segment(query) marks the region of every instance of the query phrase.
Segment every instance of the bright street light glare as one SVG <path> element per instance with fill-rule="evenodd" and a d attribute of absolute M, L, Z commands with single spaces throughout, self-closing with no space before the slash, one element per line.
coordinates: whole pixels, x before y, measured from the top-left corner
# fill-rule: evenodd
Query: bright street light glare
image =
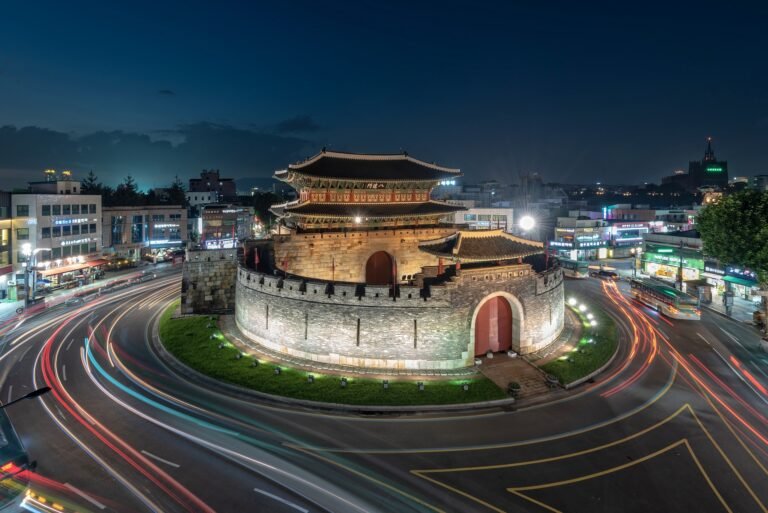
<path fill-rule="evenodd" d="M 571 306 L 575 306 L 577 302 L 576 298 L 572 297 L 568 299 L 568 304 Z"/>
<path fill-rule="evenodd" d="M 580 312 L 584 312 L 588 309 L 587 308 L 584 304 L 580 304 L 578 308 Z"/>
<path fill-rule="evenodd" d="M 530 230 L 535 227 L 535 222 L 534 218 L 528 215 L 524 215 L 519 221 L 519 225 L 522 230 L 526 231 Z"/>

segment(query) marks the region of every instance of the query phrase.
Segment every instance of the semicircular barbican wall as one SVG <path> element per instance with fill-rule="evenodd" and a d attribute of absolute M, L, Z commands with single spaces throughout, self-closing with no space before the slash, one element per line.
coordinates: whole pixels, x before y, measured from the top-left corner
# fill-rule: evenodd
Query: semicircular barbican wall
<path fill-rule="evenodd" d="M 389 285 L 334 284 L 331 288 L 328 282 L 274 276 L 239 267 L 236 286 L 235 317 L 239 329 L 256 344 L 286 356 L 320 364 L 340 365 L 379 370 L 427 370 L 454 369 L 472 365 L 477 351 L 510 349 L 521 354 L 537 351 L 558 338 L 563 326 L 564 307 L 562 270 L 555 269 L 537 275 L 528 263 L 460 270 L 445 284 L 420 287 L 407 285 L 399 285 L 399 297 L 392 298 Z"/>

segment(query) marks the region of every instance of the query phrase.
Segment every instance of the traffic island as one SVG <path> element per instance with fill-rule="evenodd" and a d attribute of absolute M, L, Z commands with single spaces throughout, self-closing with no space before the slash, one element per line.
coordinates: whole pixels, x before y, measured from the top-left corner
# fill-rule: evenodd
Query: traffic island
<path fill-rule="evenodd" d="M 509 399 L 508 394 L 486 378 L 437 380 L 399 379 L 375 379 L 320 373 L 297 369 L 275 362 L 263 360 L 236 347 L 221 333 L 215 316 L 186 316 L 174 318 L 173 313 L 179 307 L 177 302 L 169 307 L 160 318 L 158 331 L 163 348 L 178 361 L 198 373 L 221 382 L 265 394 L 303 401 L 311 401 L 341 405 L 406 406 L 466 404 Z"/>
<path fill-rule="evenodd" d="M 614 320 L 602 311 L 590 308 L 571 299 L 569 306 L 578 317 L 582 327 L 579 339 L 572 344 L 564 347 L 560 355 L 547 362 L 539 363 L 540 368 L 549 375 L 553 376 L 564 388 L 571 388 L 592 378 L 611 363 L 618 349 L 617 338 L 617 329 Z"/>

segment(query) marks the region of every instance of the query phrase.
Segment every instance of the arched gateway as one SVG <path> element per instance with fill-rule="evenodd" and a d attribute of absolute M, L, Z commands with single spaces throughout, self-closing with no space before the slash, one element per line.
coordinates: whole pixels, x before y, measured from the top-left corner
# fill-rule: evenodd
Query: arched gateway
<path fill-rule="evenodd" d="M 475 321 L 475 355 L 485 355 L 488 351 L 497 352 L 510 350 L 512 341 L 512 312 L 508 302 L 503 296 L 495 296 L 483 303 L 477 313 Z"/>
<path fill-rule="evenodd" d="M 391 255 L 384 251 L 378 251 L 370 256 L 366 263 L 365 276 L 365 283 L 372 285 L 389 285 L 393 284 L 396 273 L 394 266 L 394 261 Z"/>

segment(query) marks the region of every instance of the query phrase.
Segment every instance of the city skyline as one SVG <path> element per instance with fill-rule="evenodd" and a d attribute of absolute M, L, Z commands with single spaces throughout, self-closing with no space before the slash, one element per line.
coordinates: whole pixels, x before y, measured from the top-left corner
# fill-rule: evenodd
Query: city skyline
<path fill-rule="evenodd" d="M 467 182 L 488 179 L 515 181 L 519 172 L 539 172 L 547 181 L 568 183 L 656 181 L 702 156 L 705 137 L 713 135 L 716 154 L 730 162 L 732 176 L 764 174 L 761 151 L 768 126 L 768 107 L 763 93 L 768 77 L 758 55 L 766 42 L 761 26 L 766 8 L 739 9 L 715 4 L 628 7 L 486 6 L 467 11 L 460 3 L 345 7 L 340 4 L 292 7 L 227 4 L 215 10 L 202 4 L 164 4 L 146 18 L 141 4 L 116 13 L 111 7 L 85 2 L 70 8 L 51 3 L 44 10 L 18 4 L 9 8 L 0 57 L 0 93 L 7 101 L 0 131 L 0 179 L 20 187 L 46 167 L 69 168 L 82 177 L 91 170 L 109 184 L 131 173 L 143 188 L 161 186 L 176 176 L 190 176 L 213 167 L 236 179 L 267 177 L 275 170 L 312 155 L 322 147 L 343 151 L 390 153 L 405 151 L 420 158 L 463 169 Z"/>

